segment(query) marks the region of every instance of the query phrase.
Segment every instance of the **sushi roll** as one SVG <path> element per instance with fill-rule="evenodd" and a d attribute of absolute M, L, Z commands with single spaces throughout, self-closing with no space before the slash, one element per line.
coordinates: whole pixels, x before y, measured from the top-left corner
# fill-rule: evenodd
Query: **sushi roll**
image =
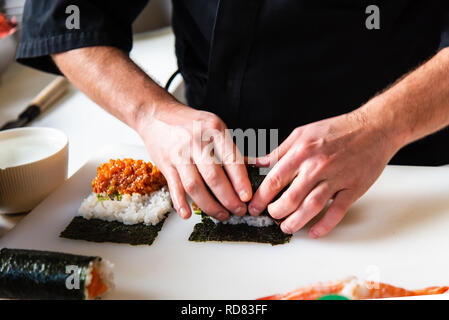
<path fill-rule="evenodd" d="M 251 242 L 268 243 L 274 245 L 283 244 L 289 242 L 291 235 L 283 233 L 279 226 L 279 223 L 270 216 L 266 210 L 258 216 L 252 216 L 248 214 L 241 216 L 231 215 L 227 221 L 220 221 L 206 215 L 193 203 L 193 212 L 202 216 L 202 221 L 194 226 L 194 229 L 189 238 L 190 241 L 202 242 L 209 241 L 224 241 Z M 253 194 L 257 189 L 265 177 L 259 173 L 259 168 L 252 166 L 247 166 L 248 175 L 252 186 Z"/>
<path fill-rule="evenodd" d="M 126 159 L 122 160 L 111 160 L 107 163 L 102 164 L 97 170 L 97 174 L 92 183 L 93 192 L 83 201 L 79 209 L 78 214 L 61 234 L 61 238 L 78 239 L 97 242 L 107 242 L 126 243 L 134 245 L 144 244 L 151 245 L 155 239 L 163 224 L 168 212 L 172 209 L 172 204 L 166 181 L 161 172 L 154 166 L 141 160 Z"/>
<path fill-rule="evenodd" d="M 114 287 L 112 269 L 112 264 L 99 257 L 94 257 L 55 252 L 31 250 L 2 248 L 0 252 L 0 298 L 19 299 L 97 299 L 105 295 Z"/>

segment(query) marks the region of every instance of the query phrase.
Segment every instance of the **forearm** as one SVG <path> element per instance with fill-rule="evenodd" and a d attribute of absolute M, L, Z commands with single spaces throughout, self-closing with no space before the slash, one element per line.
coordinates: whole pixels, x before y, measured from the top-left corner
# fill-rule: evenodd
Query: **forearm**
<path fill-rule="evenodd" d="M 120 50 L 112 47 L 89 47 L 52 55 L 53 59 L 59 68 L 73 84 L 99 105 L 116 117 L 138 131 L 143 120 L 150 117 L 156 110 L 177 102 L 173 97 L 157 84 L 144 72 L 124 53 Z"/>
<path fill-rule="evenodd" d="M 444 49 L 427 62 L 400 80 L 390 88 L 374 98 L 356 111 L 368 123 L 383 130 L 390 140 L 398 149 L 410 143 L 435 132 L 449 125 L 449 49 Z"/>

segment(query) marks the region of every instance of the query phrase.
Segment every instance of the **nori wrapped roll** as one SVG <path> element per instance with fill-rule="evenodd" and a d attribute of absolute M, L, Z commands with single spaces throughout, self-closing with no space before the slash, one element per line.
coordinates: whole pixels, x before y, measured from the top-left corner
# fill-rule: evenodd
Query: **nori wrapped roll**
<path fill-rule="evenodd" d="M 202 215 L 202 222 L 195 225 L 192 233 L 189 238 L 189 241 L 201 242 L 210 241 L 227 241 L 246 242 L 269 243 L 273 245 L 288 243 L 293 235 L 283 233 L 279 226 L 279 222 L 273 219 L 274 223 L 268 226 L 252 226 L 244 223 L 234 224 L 230 224 L 219 222 L 215 223 L 211 218 L 201 212 L 201 210 L 193 203 L 194 213 Z M 254 194 L 261 184 L 265 176 L 260 174 L 259 167 L 248 165 L 247 170 L 253 193 Z M 266 210 L 259 215 L 262 216 L 269 216 L 268 211 Z"/>
<path fill-rule="evenodd" d="M 113 286 L 112 281 L 112 275 L 108 269 L 108 262 L 103 263 L 101 258 L 56 252 L 3 248 L 0 252 L 0 298 L 23 299 L 91 299 L 100 296 Z"/>
<path fill-rule="evenodd" d="M 88 220 L 80 216 L 76 216 L 59 236 L 59 237 L 76 240 L 84 240 L 94 242 L 102 242 L 125 243 L 133 245 L 150 245 L 153 243 L 162 227 L 166 218 L 154 226 L 142 224 L 126 225 L 116 221 L 106 221 L 98 219 L 92 219 Z"/>
<path fill-rule="evenodd" d="M 218 223 L 213 222 L 209 217 L 203 217 L 202 222 L 195 225 L 194 229 L 189 238 L 189 241 L 201 242 L 212 241 L 225 241 L 246 242 L 267 243 L 274 245 L 284 244 L 290 241 L 292 235 L 283 233 L 277 224 L 273 224 L 269 226 L 259 227 L 252 226 L 245 224 L 224 224 L 220 222 Z"/>

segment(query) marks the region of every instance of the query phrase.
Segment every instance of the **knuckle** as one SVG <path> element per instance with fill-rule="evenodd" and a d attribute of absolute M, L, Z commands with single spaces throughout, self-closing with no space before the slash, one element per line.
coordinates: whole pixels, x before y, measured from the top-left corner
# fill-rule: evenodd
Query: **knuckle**
<path fill-rule="evenodd" d="M 309 197 L 305 202 L 306 208 L 313 211 L 316 211 L 321 209 L 321 204 L 318 198 L 316 197 Z"/>
<path fill-rule="evenodd" d="M 323 182 L 320 186 L 320 191 L 318 195 L 316 195 L 316 199 L 317 198 L 321 200 L 324 200 L 324 196 L 325 197 L 331 193 L 331 187 L 329 183 L 327 182 Z"/>
<path fill-rule="evenodd" d="M 270 176 L 267 181 L 268 185 L 270 189 L 279 190 L 282 188 L 282 182 L 280 177 L 276 174 L 271 176 Z"/>
<path fill-rule="evenodd" d="M 311 176 L 315 178 L 319 177 L 321 175 L 328 169 L 329 165 L 329 158 L 326 156 L 317 156 L 319 157 L 315 158 L 311 164 L 311 166 L 313 169 L 311 171 Z"/>
<path fill-rule="evenodd" d="M 302 131 L 301 127 L 297 127 L 292 131 L 292 135 L 294 135 L 296 137 L 300 136 L 300 135 Z"/>
<path fill-rule="evenodd" d="M 326 141 L 326 139 L 322 137 L 315 139 L 313 143 L 315 147 L 316 148 L 321 148 L 325 145 Z"/>
<path fill-rule="evenodd" d="M 183 144 L 182 145 L 175 148 L 174 149 L 174 154 L 176 157 L 176 159 L 180 159 L 178 158 L 184 159 L 189 155 L 188 150 L 189 152 L 189 148 L 185 147 L 188 145 Z"/>
<path fill-rule="evenodd" d="M 225 152 L 227 153 L 223 154 L 222 159 L 223 164 L 230 165 L 236 162 L 237 160 L 236 154 L 232 152 Z"/>
<path fill-rule="evenodd" d="M 307 153 L 307 151 L 302 144 L 298 144 L 292 148 L 292 155 L 294 159 L 298 159 L 302 157 L 303 155 Z"/>
<path fill-rule="evenodd" d="M 291 208 L 298 205 L 297 202 L 297 197 L 295 193 L 294 192 L 290 192 L 283 196 L 284 199 L 283 200 L 285 207 Z"/>
<path fill-rule="evenodd" d="M 187 193 L 190 194 L 194 194 L 198 192 L 199 184 L 195 179 L 193 179 L 185 182 L 184 187 Z"/>
<path fill-rule="evenodd" d="M 212 187 L 212 184 L 214 187 L 217 183 L 219 179 L 219 175 L 218 170 L 213 169 L 209 169 L 205 171 L 203 175 L 204 179 L 208 184 L 208 185 Z"/>
<path fill-rule="evenodd" d="M 315 145 L 313 140 L 307 139 L 301 145 L 302 151 L 308 154 L 312 153 L 315 148 Z"/>
<path fill-rule="evenodd" d="M 206 129 L 214 129 L 219 130 L 223 129 L 223 123 L 221 119 L 219 117 L 212 113 L 206 113 L 203 121 L 203 125 L 204 125 Z"/>

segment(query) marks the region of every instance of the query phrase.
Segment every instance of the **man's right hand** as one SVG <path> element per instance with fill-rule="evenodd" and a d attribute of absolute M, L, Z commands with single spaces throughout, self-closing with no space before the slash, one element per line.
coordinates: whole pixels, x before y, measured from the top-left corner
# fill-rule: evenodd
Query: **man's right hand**
<path fill-rule="evenodd" d="M 251 188 L 243 158 L 233 142 L 223 121 L 212 113 L 193 109 L 177 102 L 165 105 L 144 116 L 139 120 L 138 131 L 145 143 L 151 159 L 162 172 L 167 180 L 174 206 L 176 210 L 182 218 L 190 218 L 191 211 L 185 196 L 185 191 L 205 213 L 220 220 L 226 220 L 229 216 L 229 211 L 237 215 L 244 215 L 247 210 L 245 203 L 251 199 Z M 210 190 L 215 195 L 216 199 L 211 195 Z"/>
<path fill-rule="evenodd" d="M 164 175 L 168 184 L 175 209 L 182 218 L 190 218 L 191 210 L 186 200 L 185 191 L 205 213 L 220 220 L 228 219 L 229 212 L 239 215 L 245 215 L 247 208 L 245 204 L 252 198 L 252 191 L 243 159 L 235 145 L 223 121 L 213 114 L 193 109 L 180 103 L 152 80 L 122 51 L 111 47 L 88 47 L 52 55 L 53 60 L 70 81 L 99 105 L 137 131 L 144 141 L 151 159 Z"/>

